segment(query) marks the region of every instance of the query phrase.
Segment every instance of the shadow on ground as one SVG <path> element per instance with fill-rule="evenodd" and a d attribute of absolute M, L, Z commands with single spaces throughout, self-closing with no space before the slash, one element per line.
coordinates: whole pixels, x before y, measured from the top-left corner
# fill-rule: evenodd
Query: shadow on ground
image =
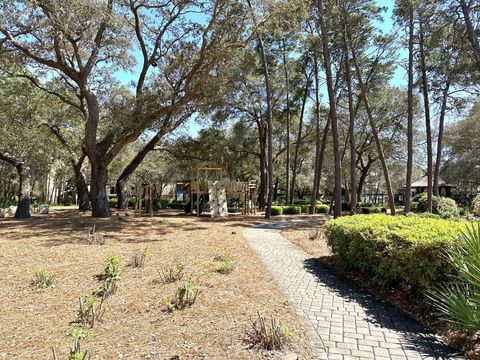
<path fill-rule="evenodd" d="M 403 311 L 374 296 L 349 280 L 341 278 L 335 274 L 333 270 L 315 258 L 309 258 L 304 261 L 304 266 L 307 271 L 315 275 L 316 279 L 323 284 L 331 291 L 344 298 L 346 302 L 353 302 L 361 306 L 366 313 L 366 321 L 380 327 L 394 330 L 403 336 L 403 343 L 404 350 L 410 350 L 419 351 L 423 356 L 438 359 L 443 359 L 462 358 L 459 353 L 452 348 L 442 342 L 433 334 L 428 331 L 420 324 Z"/>

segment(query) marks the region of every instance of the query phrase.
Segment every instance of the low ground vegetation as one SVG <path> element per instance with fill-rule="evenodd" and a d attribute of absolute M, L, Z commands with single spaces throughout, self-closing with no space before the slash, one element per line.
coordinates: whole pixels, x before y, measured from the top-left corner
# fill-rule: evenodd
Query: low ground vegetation
<path fill-rule="evenodd" d="M 258 312 L 256 319 L 252 320 L 252 324 L 248 334 L 252 347 L 256 347 L 267 350 L 282 350 L 290 339 L 289 337 L 293 330 L 288 327 L 283 326 L 279 320 L 272 316 L 266 317 Z"/>
<path fill-rule="evenodd" d="M 251 359 L 264 359 L 263 351 L 249 348 L 250 342 L 246 334 L 251 327 L 250 318 L 259 311 L 263 314 L 274 314 L 293 330 L 283 351 L 268 353 L 272 359 L 283 359 L 286 350 L 297 353 L 300 358 L 309 358 L 309 343 L 300 320 L 277 287 L 273 285 L 269 274 L 250 249 L 241 234 L 248 220 L 231 218 L 212 223 L 209 219 L 187 217 L 141 218 L 134 217 L 132 212 L 123 212 L 108 219 L 94 219 L 75 211 L 53 212 L 46 216 L 35 215 L 29 220 L 3 219 L 0 231 L 0 279 L 0 294 L 10 299 L 2 308 L 2 325 L 0 329 L 0 346 L 7 359 L 28 358 L 52 358 L 52 348 L 56 353 L 56 360 L 65 359 L 100 358 L 145 357 L 178 358 Z M 39 291 L 30 284 L 32 275 L 40 265 L 56 276 L 54 285 Z M 234 270 L 226 274 L 210 270 L 212 261 L 220 263 L 224 260 L 213 260 L 220 253 L 219 249 L 225 249 L 234 263 Z M 130 263 L 133 254 L 148 246 L 147 264 L 139 271 L 132 266 L 121 266 Z M 101 292 L 105 278 L 116 279 L 117 288 L 114 294 L 105 299 L 100 309 Z M 86 236 L 95 224 L 97 232 L 104 235 L 105 245 L 92 247 L 85 242 Z M 172 312 L 165 311 L 164 297 L 178 302 L 178 309 Z M 161 281 L 159 270 L 172 275 L 177 281 Z M 80 306 L 85 319 L 84 323 L 77 323 Z M 195 279 L 195 286 L 185 286 L 185 282 Z M 94 327 L 90 329 L 93 313 L 95 313 Z M 20 256 L 23 260 L 20 267 L 18 262 Z M 66 341 L 66 335 L 76 332 L 71 336 Z"/>

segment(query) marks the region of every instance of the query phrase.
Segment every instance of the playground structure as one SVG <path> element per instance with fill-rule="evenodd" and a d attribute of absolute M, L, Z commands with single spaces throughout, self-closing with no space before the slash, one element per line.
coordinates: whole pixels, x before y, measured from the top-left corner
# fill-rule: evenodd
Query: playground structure
<path fill-rule="evenodd" d="M 221 168 L 207 164 L 204 164 L 194 169 L 195 179 L 188 183 L 185 183 L 184 189 L 185 193 L 188 197 L 188 201 L 185 206 L 185 213 L 198 216 L 209 210 L 211 218 L 227 217 L 229 212 L 229 201 L 235 211 L 241 211 L 241 215 L 249 215 L 256 214 L 256 193 L 257 185 L 255 180 L 245 182 L 243 181 L 231 181 L 227 178 L 222 178 L 223 172 Z M 155 183 L 137 183 L 135 187 L 135 216 L 140 216 L 144 213 L 153 216 L 154 212 L 153 199 L 157 187 Z"/>
<path fill-rule="evenodd" d="M 222 168 L 204 164 L 196 168 L 196 179 L 189 184 L 189 203 L 185 206 L 185 211 L 190 214 L 200 216 L 208 207 L 212 218 L 223 217 L 228 216 L 228 200 L 234 201 L 237 205 L 241 204 L 242 215 L 256 214 L 256 206 L 255 202 L 256 196 L 256 181 L 250 181 L 246 182 L 238 181 L 231 181 L 222 177 Z"/>

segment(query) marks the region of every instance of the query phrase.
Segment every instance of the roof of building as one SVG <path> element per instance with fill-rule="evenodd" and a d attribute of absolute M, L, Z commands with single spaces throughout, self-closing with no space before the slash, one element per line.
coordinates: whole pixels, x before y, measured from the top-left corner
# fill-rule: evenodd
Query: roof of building
<path fill-rule="evenodd" d="M 423 176 L 412 183 L 411 186 L 413 188 L 421 188 L 425 187 L 425 189 L 428 185 L 428 178 L 427 176 Z M 453 188 L 457 186 L 451 184 L 447 184 L 443 179 L 439 178 L 439 186 L 442 187 L 449 187 Z"/>

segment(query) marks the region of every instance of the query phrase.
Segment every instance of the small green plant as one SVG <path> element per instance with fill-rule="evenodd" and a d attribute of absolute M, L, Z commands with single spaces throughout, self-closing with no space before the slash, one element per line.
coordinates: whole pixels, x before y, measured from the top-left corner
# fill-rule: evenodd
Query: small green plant
<path fill-rule="evenodd" d="M 251 320 L 251 328 L 247 333 L 251 343 L 255 347 L 270 351 L 273 350 L 279 350 L 283 349 L 289 337 L 293 331 L 291 328 L 283 326 L 282 325 L 279 320 L 274 317 L 266 318 L 257 311 L 257 317 L 255 320 Z"/>
<path fill-rule="evenodd" d="M 234 259 L 230 252 L 229 252 L 225 249 L 220 249 L 214 258 L 215 261 L 217 262 L 215 266 L 215 271 L 219 273 L 225 274 L 229 273 L 233 270 L 234 266 Z"/>
<path fill-rule="evenodd" d="M 86 350 L 82 350 L 82 342 L 88 337 L 88 332 L 85 331 L 75 326 L 68 335 L 70 339 L 70 345 L 68 355 L 68 360 L 86 360 L 91 358 L 90 354 Z M 53 347 L 53 359 L 58 360 L 55 349 Z"/>
<path fill-rule="evenodd" d="M 52 285 L 55 279 L 55 275 L 49 273 L 45 268 L 41 268 L 36 271 L 35 272 L 32 279 L 32 285 L 33 285 L 38 289 L 42 288 L 46 288 Z"/>
<path fill-rule="evenodd" d="M 160 281 L 164 284 L 172 283 L 182 279 L 184 274 L 183 272 L 184 268 L 183 264 L 177 263 L 172 263 L 174 264 L 164 266 L 163 264 L 158 272 L 158 273 L 160 277 Z"/>
<path fill-rule="evenodd" d="M 79 309 L 77 315 L 77 323 L 83 326 L 87 326 L 87 325 L 91 328 L 93 328 L 96 321 L 101 321 L 105 312 L 103 305 L 104 297 L 98 302 L 97 298 L 93 296 L 88 296 L 83 299 L 79 298 Z"/>
<path fill-rule="evenodd" d="M 109 256 L 107 259 L 106 266 L 104 270 L 103 279 L 104 279 L 103 286 L 103 297 L 107 297 L 115 293 L 118 287 L 117 283 L 120 279 L 121 272 L 120 261 L 118 257 L 114 256 Z"/>
<path fill-rule="evenodd" d="M 148 247 L 146 247 L 142 250 L 137 250 L 134 254 L 132 258 L 132 266 L 136 268 L 141 268 L 145 266 L 146 261 L 148 253 Z"/>
<path fill-rule="evenodd" d="M 182 286 L 178 288 L 173 299 L 165 299 L 163 302 L 165 306 L 165 310 L 168 312 L 171 312 L 175 310 L 180 310 L 190 306 L 194 304 L 200 291 L 196 281 L 189 279 L 184 282 Z"/>
<path fill-rule="evenodd" d="M 455 271 L 452 280 L 437 287 L 432 291 L 427 294 L 431 302 L 441 315 L 443 319 L 456 329 L 468 333 L 477 333 L 480 329 L 480 223 L 467 225 L 465 229 L 460 236 L 459 241 L 448 248 L 445 253 L 446 259 Z"/>
<path fill-rule="evenodd" d="M 71 340 L 68 360 L 83 360 L 91 358 L 90 356 L 87 357 L 88 351 L 81 349 L 81 344 L 87 337 L 89 333 L 85 331 L 76 327 L 70 332 L 69 336 Z"/>

